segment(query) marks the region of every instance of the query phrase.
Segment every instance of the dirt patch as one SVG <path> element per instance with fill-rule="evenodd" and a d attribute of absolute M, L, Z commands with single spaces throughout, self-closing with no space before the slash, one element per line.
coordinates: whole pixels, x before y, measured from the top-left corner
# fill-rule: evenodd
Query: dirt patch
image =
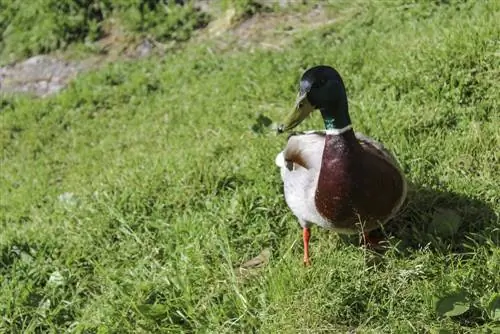
<path fill-rule="evenodd" d="M 107 63 L 122 59 L 134 59 L 146 57 L 156 53 L 164 52 L 169 48 L 165 45 L 159 45 L 147 38 L 139 39 L 127 35 L 115 21 L 110 21 L 106 36 L 91 46 L 96 52 L 83 59 L 76 59 L 70 60 L 66 59 L 71 51 L 63 52 L 57 52 L 47 55 L 38 55 L 16 63 L 0 67 L 0 93 L 23 93 L 43 97 L 59 92 L 63 88 L 80 73 L 98 68 Z"/>
<path fill-rule="evenodd" d="M 337 18 L 330 14 L 321 6 L 317 7 L 307 12 L 295 12 L 277 13 L 273 12 L 265 13 L 259 13 L 246 20 L 234 23 L 236 13 L 232 10 L 228 10 L 219 18 L 209 24 L 207 28 L 200 32 L 195 38 L 199 40 L 211 39 L 215 41 L 218 51 L 225 51 L 239 49 L 250 49 L 261 48 L 281 50 L 285 46 L 293 40 L 297 33 L 318 28 L 336 22 Z"/>
<path fill-rule="evenodd" d="M 0 67 L 0 93 L 25 93 L 41 97 L 44 97 L 58 92 L 63 88 L 80 73 L 86 71 L 98 68 L 107 63 L 121 59 L 134 59 L 146 57 L 151 55 L 155 52 L 164 52 L 164 48 L 159 47 L 153 42 L 147 39 L 137 42 L 116 38 L 110 35 L 102 40 L 97 42 L 96 46 L 100 51 L 99 53 L 82 60 L 70 60 L 64 59 L 64 56 L 59 54 L 43 55 L 38 55 L 23 61 L 2 67 Z"/>
<path fill-rule="evenodd" d="M 28 59 L 22 62 L 0 68 L 0 91 L 7 92 L 18 92 L 31 93 L 40 96 L 45 96 L 56 92 L 63 88 L 69 80 L 73 79 L 79 72 L 83 71 L 86 67 L 83 62 L 79 63 L 60 60 L 47 55 L 39 55 Z"/>
<path fill-rule="evenodd" d="M 308 30 L 315 29 L 328 24 L 334 23 L 336 19 L 328 17 L 324 11 L 319 8 L 308 13 L 283 16 L 275 15 L 271 14 L 267 15 L 258 15 L 240 25 L 234 32 L 240 39 L 243 43 L 243 46 L 249 47 L 255 45 L 266 48 L 280 48 L 291 42 L 298 32 L 302 32 Z"/>

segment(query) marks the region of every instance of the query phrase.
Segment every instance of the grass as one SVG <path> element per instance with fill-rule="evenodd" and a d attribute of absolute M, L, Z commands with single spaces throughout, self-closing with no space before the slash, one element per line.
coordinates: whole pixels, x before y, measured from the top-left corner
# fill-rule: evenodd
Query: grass
<path fill-rule="evenodd" d="M 371 333 L 492 333 L 500 329 L 489 302 L 500 289 L 499 207 L 499 111 L 498 88 L 500 12 L 498 1 L 434 3 L 430 2 L 407 3 L 403 1 L 372 4 L 359 1 L 353 18 L 302 34 L 282 52 L 267 50 L 218 54 L 212 51 L 210 41 L 162 58 L 112 64 L 98 72 L 85 74 L 59 95 L 41 100 L 18 96 L 3 96 L 0 101 L 1 150 L 0 331 L 16 333 L 61 332 L 94 333 L 154 332 L 239 332 L 288 333 L 325 331 Z M 300 229 L 284 201 L 274 157 L 285 144 L 285 137 L 276 137 L 263 119 L 281 120 L 293 103 L 299 75 L 306 67 L 321 63 L 333 64 L 345 78 L 355 129 L 382 140 L 398 157 L 412 186 L 409 203 L 389 237 L 389 250 L 378 258 L 334 233 L 313 229 L 311 268 L 301 267 Z M 454 317 L 440 316 L 435 309 L 436 299 L 457 291 L 465 296 L 469 311 Z M 454 211 L 461 223 L 457 232 L 447 236 L 430 233 L 429 226 L 440 208 Z M 268 264 L 244 279 L 233 269 L 267 248 L 272 253 Z M 317 114 L 301 128 L 318 128 L 322 122 Z"/>
<path fill-rule="evenodd" d="M 291 4 L 284 8 L 273 2 L 267 4 L 252 0 L 224 0 L 210 3 L 206 12 L 196 6 L 196 2 L 191 0 L 80 0 L 37 0 L 29 3 L 21 0 L 0 0 L 0 65 L 14 63 L 37 54 L 44 54 L 62 51 L 65 57 L 78 58 L 111 52 L 105 45 L 101 44 L 102 40 L 113 41 L 119 49 L 129 44 L 137 44 L 139 40 L 147 39 L 164 48 L 180 47 L 195 34 L 197 30 L 204 28 L 213 20 L 226 14 L 225 11 L 231 10 L 231 21 L 236 22 L 262 12 L 285 12 L 310 7 L 299 3 Z"/>
<path fill-rule="evenodd" d="M 147 37 L 160 42 L 169 41 L 174 41 L 178 42 L 188 40 L 195 30 L 205 26 L 209 22 L 210 18 L 208 14 L 200 11 L 188 0 L 182 6 L 170 1 L 150 0 L 146 1 L 124 0 L 104 0 L 100 1 L 88 0 L 79 1 L 69 0 L 50 0 L 27 2 L 19 0 L 1 0 L 0 6 L 0 64 L 12 62 L 35 54 L 51 52 L 62 49 L 80 49 L 86 53 L 102 51 L 92 43 L 111 34 L 112 26 L 117 25 L 121 27 L 130 40 L 137 36 Z"/>

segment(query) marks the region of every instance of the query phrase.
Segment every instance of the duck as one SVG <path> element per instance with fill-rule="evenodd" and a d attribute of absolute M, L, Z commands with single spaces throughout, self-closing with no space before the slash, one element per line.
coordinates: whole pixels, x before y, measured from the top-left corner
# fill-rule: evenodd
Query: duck
<path fill-rule="evenodd" d="M 319 110 L 323 119 L 324 130 L 318 130 L 290 133 L 285 148 L 276 157 L 275 162 L 280 171 L 286 203 L 302 227 L 303 235 L 304 265 L 310 265 L 309 243 L 311 234 L 311 226 L 315 225 L 343 234 L 361 234 L 366 245 L 370 244 L 369 232 L 380 227 L 397 215 L 406 200 L 407 192 L 407 181 L 394 155 L 379 142 L 361 133 L 354 132 L 348 109 L 348 100 L 343 79 L 337 70 L 327 65 L 319 65 L 307 69 L 300 78 L 297 96 L 294 107 L 277 129 L 278 133 L 289 132 L 305 120 L 312 112 Z"/>

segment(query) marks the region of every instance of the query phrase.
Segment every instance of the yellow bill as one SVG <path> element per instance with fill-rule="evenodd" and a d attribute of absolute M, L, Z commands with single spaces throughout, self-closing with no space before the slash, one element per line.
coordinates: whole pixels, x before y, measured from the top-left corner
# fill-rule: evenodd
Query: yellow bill
<path fill-rule="evenodd" d="M 278 128 L 278 132 L 282 132 L 290 130 L 294 128 L 300 124 L 310 113 L 314 111 L 315 108 L 311 104 L 307 98 L 307 94 L 299 94 L 296 101 L 295 106 L 291 113 L 286 117 L 284 122 Z"/>

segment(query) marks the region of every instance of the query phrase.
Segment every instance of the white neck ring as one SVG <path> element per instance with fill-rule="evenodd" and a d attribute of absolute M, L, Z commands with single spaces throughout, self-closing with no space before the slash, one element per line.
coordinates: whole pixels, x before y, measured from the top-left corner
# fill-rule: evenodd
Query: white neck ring
<path fill-rule="evenodd" d="M 329 135 L 339 135 L 343 133 L 352 129 L 352 125 L 350 124 L 345 127 L 340 129 L 326 129 L 326 134 Z"/>

